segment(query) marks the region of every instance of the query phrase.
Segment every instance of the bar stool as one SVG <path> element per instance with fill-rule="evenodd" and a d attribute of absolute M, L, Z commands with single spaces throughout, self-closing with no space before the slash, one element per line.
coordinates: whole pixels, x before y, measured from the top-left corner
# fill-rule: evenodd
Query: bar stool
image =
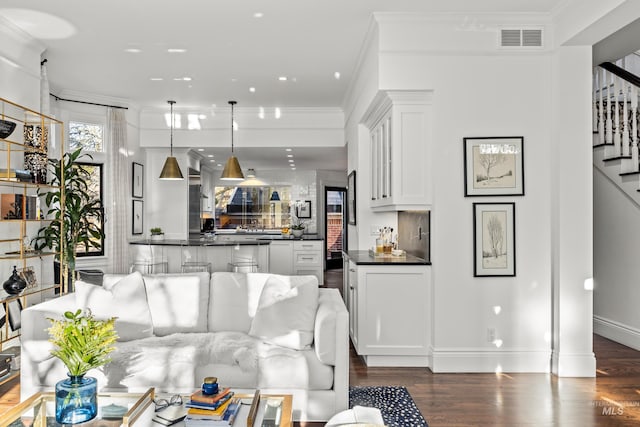
<path fill-rule="evenodd" d="M 237 244 L 231 248 L 231 257 L 230 255 L 231 262 L 228 263 L 228 271 L 233 272 L 242 272 L 246 273 L 251 272 L 258 272 L 259 268 L 256 251 L 257 245 L 244 245 L 245 248 L 251 248 L 251 252 L 247 253 L 249 251 L 244 251 L 245 253 L 241 253 L 241 245 Z"/>
<path fill-rule="evenodd" d="M 192 254 L 193 247 L 188 246 L 184 247 L 183 245 L 182 250 L 182 256 L 181 269 L 182 273 L 195 272 L 206 272 L 211 273 L 211 263 L 206 261 L 199 260 L 198 253 L 198 247 L 195 248 L 195 259 Z"/>
<path fill-rule="evenodd" d="M 157 250 L 154 245 L 137 245 L 135 258 L 130 267 L 129 272 L 138 271 L 144 274 L 168 273 L 168 262 L 163 253 L 162 249 Z"/>

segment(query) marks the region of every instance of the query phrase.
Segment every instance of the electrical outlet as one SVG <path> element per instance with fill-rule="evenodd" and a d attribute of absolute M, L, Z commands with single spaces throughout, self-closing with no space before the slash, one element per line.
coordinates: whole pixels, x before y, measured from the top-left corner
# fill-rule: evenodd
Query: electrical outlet
<path fill-rule="evenodd" d="M 382 228 L 382 226 L 378 225 L 371 225 L 370 228 L 370 235 L 375 236 L 379 235 Z"/>
<path fill-rule="evenodd" d="M 487 328 L 487 341 L 491 343 L 493 343 L 496 339 L 496 332 L 495 328 Z"/>

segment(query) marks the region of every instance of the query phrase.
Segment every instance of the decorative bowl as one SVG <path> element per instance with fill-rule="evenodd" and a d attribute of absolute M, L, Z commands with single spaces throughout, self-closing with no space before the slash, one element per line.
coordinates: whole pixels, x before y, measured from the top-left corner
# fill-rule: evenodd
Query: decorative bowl
<path fill-rule="evenodd" d="M 16 123 L 8 120 L 0 119 L 0 139 L 4 139 L 11 135 L 14 130 L 16 126 Z"/>

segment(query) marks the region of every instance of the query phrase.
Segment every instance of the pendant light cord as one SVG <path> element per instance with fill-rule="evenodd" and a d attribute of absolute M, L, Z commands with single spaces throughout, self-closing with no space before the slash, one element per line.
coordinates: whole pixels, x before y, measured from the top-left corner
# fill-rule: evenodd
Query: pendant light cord
<path fill-rule="evenodd" d="M 231 106 L 231 140 L 232 156 L 234 152 L 234 106 L 236 103 L 236 101 L 230 101 L 228 102 Z"/>
<path fill-rule="evenodd" d="M 173 156 L 173 151 L 172 153 L 173 143 L 173 129 L 174 121 L 173 110 L 173 106 L 175 103 L 175 101 L 167 101 L 170 105 L 170 154 L 172 158 Z"/>

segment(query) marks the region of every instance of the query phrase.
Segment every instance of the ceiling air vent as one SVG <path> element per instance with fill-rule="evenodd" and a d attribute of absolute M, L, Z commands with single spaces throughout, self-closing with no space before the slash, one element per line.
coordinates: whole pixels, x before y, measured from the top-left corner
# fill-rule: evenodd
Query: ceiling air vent
<path fill-rule="evenodd" d="M 542 29 L 501 29 L 501 35 L 500 46 L 509 48 L 520 47 L 542 47 Z"/>

